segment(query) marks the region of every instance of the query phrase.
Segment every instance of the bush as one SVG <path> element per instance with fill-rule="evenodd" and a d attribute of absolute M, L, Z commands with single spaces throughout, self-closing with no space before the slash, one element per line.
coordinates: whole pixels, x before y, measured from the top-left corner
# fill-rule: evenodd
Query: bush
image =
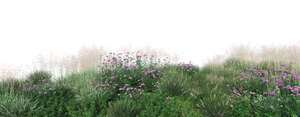
<path fill-rule="evenodd" d="M 30 99 L 22 96 L 23 95 L 15 94 L 16 93 L 12 90 L 9 91 L 1 93 L 0 98 L 0 117 L 25 117 L 28 113 L 29 111 L 34 112 L 38 110 L 39 109 L 37 106 L 37 101 L 33 100 Z"/>
<path fill-rule="evenodd" d="M 300 81 L 299 83 L 300 78 L 288 68 L 291 68 L 290 65 L 286 65 L 282 64 L 280 69 L 269 68 L 267 69 L 261 69 L 267 67 L 264 63 L 262 67 L 260 65 L 249 67 L 246 71 L 240 70 L 240 79 L 236 80 L 235 83 L 237 85 L 231 86 L 234 89 L 232 90 L 233 94 L 232 96 L 233 112 L 237 116 L 239 116 L 247 114 L 252 116 L 256 115 L 263 116 L 278 116 L 276 115 L 285 116 L 291 116 L 300 115 L 300 111 L 298 110 L 300 103 Z M 249 110 L 247 111 L 240 111 L 243 110 Z"/>
<path fill-rule="evenodd" d="M 24 88 L 25 95 L 31 98 L 35 98 L 38 102 L 38 107 L 39 105 L 40 109 L 38 112 L 32 112 L 31 111 L 30 116 L 36 117 L 45 116 L 61 116 L 68 117 L 71 110 L 75 109 L 75 93 L 69 88 L 62 86 L 57 86 L 50 84 L 46 82 L 42 82 L 41 84 L 33 84 L 35 85 L 28 87 L 30 88 Z"/>
<path fill-rule="evenodd" d="M 51 75 L 49 72 L 43 71 L 36 71 L 30 74 L 29 75 L 27 79 L 28 80 L 35 84 L 36 83 L 43 81 L 43 80 L 50 81 L 52 76 Z"/>
<path fill-rule="evenodd" d="M 138 103 L 141 110 L 141 113 L 136 117 L 183 117 L 181 116 L 188 117 L 192 116 L 190 117 L 196 116 L 196 114 L 200 115 L 199 113 L 195 112 L 192 105 L 187 103 L 187 101 L 182 101 L 173 97 L 167 97 L 158 93 L 145 93 L 143 94 L 137 98 L 137 105 Z"/>
<path fill-rule="evenodd" d="M 80 101 L 79 105 L 77 105 L 78 109 L 77 107 L 76 114 L 74 116 L 90 117 L 103 116 L 105 115 L 107 107 L 108 107 L 109 100 L 111 96 L 111 94 L 107 91 L 101 89 L 97 89 L 97 91 L 94 91 L 89 94 L 88 93 L 84 99 Z"/>

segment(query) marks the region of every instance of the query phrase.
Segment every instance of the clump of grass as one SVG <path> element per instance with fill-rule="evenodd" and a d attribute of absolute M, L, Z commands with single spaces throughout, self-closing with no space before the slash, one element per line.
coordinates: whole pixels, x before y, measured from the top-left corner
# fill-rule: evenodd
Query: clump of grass
<path fill-rule="evenodd" d="M 19 94 L 17 94 L 12 90 L 11 90 L 3 93 L 1 93 L 0 98 L 0 117 L 20 117 L 25 116 L 27 115 L 29 111 L 34 112 L 38 110 L 39 109 L 37 105 L 38 103 L 37 101 L 33 99 L 27 98 Z"/>
<path fill-rule="evenodd" d="M 133 101 L 129 99 L 125 99 L 123 100 L 119 100 L 113 103 L 108 109 L 108 111 L 107 116 L 112 117 L 135 117 L 139 114 L 140 110 Z"/>
<path fill-rule="evenodd" d="M 170 71 L 166 73 L 165 73 L 160 82 L 159 86 L 159 90 L 166 94 L 170 96 L 177 96 L 187 94 L 189 93 L 189 85 L 190 87 L 188 80 L 190 80 L 190 77 L 181 72 L 182 73 L 179 73 L 175 71 Z"/>

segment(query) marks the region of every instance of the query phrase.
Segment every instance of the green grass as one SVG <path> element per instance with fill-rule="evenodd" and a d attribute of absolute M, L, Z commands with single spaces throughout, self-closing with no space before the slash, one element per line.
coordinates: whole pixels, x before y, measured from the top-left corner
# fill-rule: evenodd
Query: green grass
<path fill-rule="evenodd" d="M 248 61 L 244 61 L 232 58 L 228 59 L 222 65 L 206 65 L 200 68 L 190 64 L 169 64 L 159 65 L 151 64 L 150 60 L 139 61 L 137 56 L 137 60 L 130 61 L 133 63 L 114 62 L 102 66 L 113 70 L 108 70 L 92 69 L 78 73 L 74 73 L 60 77 L 54 81 L 46 71 L 37 71 L 28 76 L 27 80 L 7 80 L 0 83 L 0 116 L 11 117 L 105 117 L 197 117 L 222 117 L 263 116 L 287 116 L 298 117 L 300 112 L 298 109 L 300 104 L 299 96 L 288 96 L 291 92 L 281 89 L 276 96 L 263 95 L 262 97 L 258 95 L 249 95 L 249 91 L 257 91 L 256 93 L 263 91 L 272 91 L 276 83 L 263 84 L 258 81 L 248 79 L 249 84 L 239 79 L 242 77 L 240 70 L 252 76 L 256 75 L 247 70 L 255 65 L 257 70 L 265 70 L 274 75 L 284 75 L 271 70 L 281 68 L 280 63 L 265 60 L 259 63 Z M 299 86 L 299 81 L 284 81 L 285 85 Z M 293 72 L 298 71 L 297 67 L 287 66 L 283 68 Z M 233 90 L 237 90 L 243 95 L 239 97 L 233 94 Z M 280 103 L 274 103 L 278 98 L 282 98 Z M 275 105 L 274 109 L 269 108 L 270 104 Z M 131 66 L 130 70 L 123 66 L 126 65 Z M 254 88 L 261 87 L 258 91 Z"/>

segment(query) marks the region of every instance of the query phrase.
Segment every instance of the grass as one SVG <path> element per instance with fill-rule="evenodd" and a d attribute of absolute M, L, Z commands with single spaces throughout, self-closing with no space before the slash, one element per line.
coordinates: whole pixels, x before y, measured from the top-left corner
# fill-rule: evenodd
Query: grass
<path fill-rule="evenodd" d="M 111 53 L 101 59 L 101 63 L 96 68 L 70 74 L 59 77 L 54 80 L 48 72 L 42 71 L 35 71 L 24 80 L 6 80 L 0 83 L 0 116 L 11 117 L 93 117 L 204 117 L 246 117 L 250 116 L 257 117 L 296 117 L 300 116 L 300 111 L 298 110 L 300 103 L 300 87 L 297 65 L 284 61 L 281 62 L 269 60 L 258 61 L 245 60 L 233 57 L 227 59 L 221 64 L 208 64 L 200 68 L 191 64 L 185 63 L 178 63 L 172 64 L 165 59 L 146 55 L 138 53 L 123 54 L 117 53 Z"/>

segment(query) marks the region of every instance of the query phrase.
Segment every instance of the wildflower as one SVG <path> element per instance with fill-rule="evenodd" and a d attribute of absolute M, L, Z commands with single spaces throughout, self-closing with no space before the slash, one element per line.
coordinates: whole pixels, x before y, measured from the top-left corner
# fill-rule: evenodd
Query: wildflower
<path fill-rule="evenodd" d="M 46 82 L 46 80 L 42 80 L 42 82 Z"/>
<path fill-rule="evenodd" d="M 240 81 L 244 80 L 242 79 L 244 78 L 240 78 Z"/>
<path fill-rule="evenodd" d="M 88 94 L 88 96 L 91 96 L 91 94 Z"/>
<path fill-rule="evenodd" d="M 277 84 L 280 84 L 284 81 L 281 80 L 276 81 L 279 83 Z"/>
<path fill-rule="evenodd" d="M 272 105 L 270 105 L 269 108 L 274 109 L 274 106 Z"/>
<path fill-rule="evenodd" d="M 270 90 L 269 95 L 275 95 L 275 91 L 271 91 Z"/>
<path fill-rule="evenodd" d="M 119 96 L 120 96 L 120 94 L 116 94 Z"/>
<path fill-rule="evenodd" d="M 155 74 L 152 74 L 152 77 L 155 78 L 156 78 Z"/>
<path fill-rule="evenodd" d="M 299 90 L 300 90 L 300 87 L 298 86 L 294 86 L 294 87 L 293 91 L 296 92 Z"/>
<path fill-rule="evenodd" d="M 125 87 L 129 86 L 127 85 L 129 84 L 125 84 Z"/>
<path fill-rule="evenodd" d="M 253 95 L 257 93 L 254 92 L 251 92 L 250 90 L 249 94 Z"/>
<path fill-rule="evenodd" d="M 133 97 L 131 93 L 129 95 L 131 99 Z"/>
<path fill-rule="evenodd" d="M 291 87 L 292 86 L 288 85 L 282 88 L 286 89 L 291 89 Z"/>
<path fill-rule="evenodd" d="M 258 77 L 255 76 L 253 76 L 252 79 L 254 80 Z"/>
<path fill-rule="evenodd" d="M 169 96 L 165 99 L 169 100 L 170 98 L 170 96 Z"/>
<path fill-rule="evenodd" d="M 230 104 L 229 107 L 233 108 L 233 106 L 234 105 Z"/>
<path fill-rule="evenodd" d="M 300 78 L 298 77 L 296 77 L 295 80 L 300 80 Z"/>
<path fill-rule="evenodd" d="M 55 88 L 50 88 L 51 91 L 55 91 L 57 89 Z"/>

